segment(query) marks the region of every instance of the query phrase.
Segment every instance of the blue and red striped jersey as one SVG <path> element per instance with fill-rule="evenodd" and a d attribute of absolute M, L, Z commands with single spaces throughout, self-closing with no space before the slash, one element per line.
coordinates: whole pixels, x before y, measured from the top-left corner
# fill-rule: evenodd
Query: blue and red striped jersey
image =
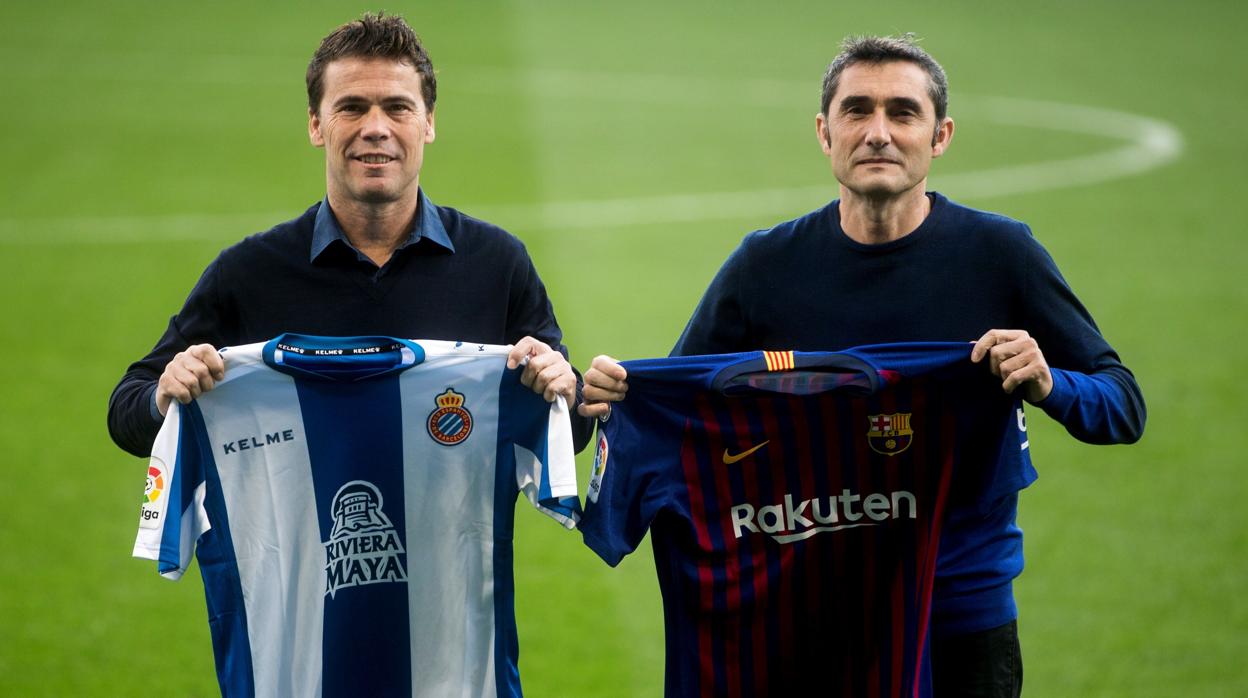
<path fill-rule="evenodd" d="M 929 692 L 924 653 L 941 525 L 950 502 L 962 492 L 974 493 L 983 509 L 1017 489 L 1016 474 L 1031 469 L 1018 399 L 1005 395 L 983 366 L 969 363 L 969 343 L 925 343 L 860 347 L 840 352 L 758 352 L 623 362 L 630 382 L 627 395 L 602 425 L 581 528 L 586 544 L 614 566 L 650 532 L 664 603 L 666 642 L 666 691 L 669 696 L 749 696 L 793 694 L 861 696 L 919 696 Z"/>

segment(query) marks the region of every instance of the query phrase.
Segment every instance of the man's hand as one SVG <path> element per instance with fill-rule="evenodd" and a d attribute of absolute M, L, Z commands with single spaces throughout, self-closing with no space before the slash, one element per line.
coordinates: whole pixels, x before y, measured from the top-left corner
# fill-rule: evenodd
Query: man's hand
<path fill-rule="evenodd" d="M 984 334 L 974 345 L 971 356 L 972 362 L 978 363 L 988 356 L 991 373 L 1003 379 L 1003 390 L 1010 395 L 1021 386 L 1023 397 L 1029 402 L 1036 403 L 1046 398 L 1053 389 L 1053 379 L 1048 365 L 1036 341 L 1026 331 L 993 329 Z"/>
<path fill-rule="evenodd" d="M 209 344 L 194 345 L 175 355 L 166 367 L 157 384 L 156 399 L 157 408 L 162 416 L 166 415 L 173 399 L 185 405 L 213 388 L 217 382 L 223 379 L 225 371 L 224 363 L 216 348 Z"/>
<path fill-rule="evenodd" d="M 576 389 L 576 376 L 571 366 L 562 354 L 539 340 L 526 336 L 514 345 L 507 356 L 507 368 L 512 369 L 524 364 L 524 370 L 521 376 L 521 383 L 543 397 L 548 402 L 553 402 L 558 395 L 563 395 L 569 407 L 575 403 Z"/>
<path fill-rule="evenodd" d="M 602 417 L 608 415 L 611 409 L 610 403 L 623 400 L 628 388 L 626 380 L 628 372 L 614 359 L 605 355 L 599 355 L 592 360 L 591 366 L 584 376 L 585 382 L 583 393 L 584 402 L 578 408 L 578 413 L 587 417 Z"/>

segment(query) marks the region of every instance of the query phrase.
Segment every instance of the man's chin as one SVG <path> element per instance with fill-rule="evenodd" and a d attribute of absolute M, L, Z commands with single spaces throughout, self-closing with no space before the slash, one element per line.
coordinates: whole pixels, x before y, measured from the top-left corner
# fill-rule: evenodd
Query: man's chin
<path fill-rule="evenodd" d="M 898 197 L 911 190 L 917 183 L 900 182 L 892 179 L 874 178 L 869 178 L 864 180 L 842 183 L 844 187 L 862 198 L 877 200 L 886 200 Z"/>
<path fill-rule="evenodd" d="M 361 203 L 365 204 L 376 205 L 393 203 L 402 199 L 401 193 L 389 188 L 382 188 L 365 187 L 356 190 L 354 198 Z"/>

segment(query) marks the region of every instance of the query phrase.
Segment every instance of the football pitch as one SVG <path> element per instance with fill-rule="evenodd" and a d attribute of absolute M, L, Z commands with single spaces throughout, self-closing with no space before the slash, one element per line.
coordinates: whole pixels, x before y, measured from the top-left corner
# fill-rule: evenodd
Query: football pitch
<path fill-rule="evenodd" d="M 423 36 L 438 71 L 437 141 L 427 148 L 421 183 L 433 199 L 504 226 L 524 240 L 551 294 L 574 364 L 584 369 L 596 353 L 636 359 L 666 355 L 716 269 L 745 233 L 810 211 L 835 196 L 835 183 L 813 135 L 821 73 L 845 34 L 914 31 L 949 73 L 956 133 L 949 153 L 935 163 L 930 189 L 1028 222 L 1141 384 L 1150 410 L 1145 437 L 1133 447 L 1081 445 L 1035 408 L 1028 426 L 1040 480 L 1020 496 L 1028 567 L 1016 584 L 1028 696 L 1248 696 L 1248 464 L 1241 447 L 1248 407 L 1234 376 L 1248 365 L 1248 245 L 1243 236 L 1248 56 L 1242 42 L 1243 10 L 1224 2 L 870 3 L 634 2 L 612 4 L 561 2 L 390 3 Z M 0 330 L 0 696 L 214 695 L 218 693 L 199 574 L 175 584 L 158 578 L 153 563 L 131 559 L 145 464 L 112 446 L 104 423 L 108 395 L 128 363 L 149 350 L 202 271 L 223 246 L 299 213 L 324 195 L 323 155 L 307 143 L 303 70 L 321 36 L 371 6 L 348 3 L 17 2 L 1 4 L 0 118 L 0 289 L 8 319 Z M 657 696 L 662 690 L 664 627 L 649 544 L 611 570 L 570 534 L 522 503 L 517 508 L 516 575 L 521 677 L 528 695 Z M 588 452 L 579 459 L 582 492 L 589 470 Z"/>

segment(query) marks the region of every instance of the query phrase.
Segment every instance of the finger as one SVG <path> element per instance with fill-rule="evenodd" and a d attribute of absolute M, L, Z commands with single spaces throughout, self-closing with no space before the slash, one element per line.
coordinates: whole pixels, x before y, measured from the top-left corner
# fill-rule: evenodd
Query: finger
<path fill-rule="evenodd" d="M 1010 372 L 1005 377 L 1002 386 L 1006 393 L 1013 394 L 1014 391 L 1025 383 L 1038 381 L 1044 369 L 1040 366 L 1034 365 L 1029 365 L 1024 367 Z"/>
<path fill-rule="evenodd" d="M 612 406 L 608 403 L 583 403 L 577 406 L 578 414 L 584 417 L 595 418 L 602 418 L 609 414 Z"/>
<path fill-rule="evenodd" d="M 1033 349 L 1028 349 L 1002 359 L 999 363 L 999 367 L 1002 377 L 1042 360 L 1042 358 L 1037 350 Z"/>
<path fill-rule="evenodd" d="M 224 362 L 218 351 L 212 344 L 202 344 L 194 345 L 186 350 L 185 354 L 197 360 L 206 366 L 214 380 L 220 380 L 224 378 Z"/>
<path fill-rule="evenodd" d="M 507 366 L 508 369 L 513 369 L 520 365 L 526 357 L 531 357 L 552 351 L 550 347 L 539 340 L 526 336 L 521 339 L 513 346 L 508 355 Z"/>
<path fill-rule="evenodd" d="M 575 389 L 576 387 L 575 378 L 569 375 L 561 375 L 548 381 L 543 393 L 544 398 L 549 402 L 553 402 L 558 396 L 563 396 L 569 405 L 574 403 L 575 399 Z"/>
<path fill-rule="evenodd" d="M 549 378 L 538 383 L 539 377 L 548 371 L 554 369 L 557 373 L 565 371 L 572 376 L 571 367 L 559 353 L 554 351 L 530 357 L 525 367 L 522 382 L 526 376 L 530 382 L 526 383 L 536 390 L 544 388 Z"/>
<path fill-rule="evenodd" d="M 997 330 L 989 330 L 976 341 L 972 349 L 971 356 L 971 360 L 974 364 L 980 362 L 992 347 L 996 345 L 997 334 Z"/>
<path fill-rule="evenodd" d="M 540 370 L 536 374 L 535 379 L 531 387 L 536 392 L 541 392 L 548 401 L 553 401 L 555 393 L 566 392 L 570 378 L 574 387 L 575 381 L 569 368 L 564 365 L 553 365 Z"/>
<path fill-rule="evenodd" d="M 591 365 L 591 371 L 596 370 L 607 378 L 619 381 L 624 381 L 627 377 L 627 371 L 617 360 L 607 355 L 599 355 L 592 360 Z"/>
<path fill-rule="evenodd" d="M 628 385 L 626 381 L 609 376 L 596 368 L 590 368 L 585 375 L 585 380 L 586 388 L 593 387 L 600 390 L 622 394 L 628 391 Z"/>
<path fill-rule="evenodd" d="M 586 384 L 582 393 L 585 400 L 591 402 L 611 402 L 624 400 L 625 392 L 609 390 Z"/>
<path fill-rule="evenodd" d="M 193 362 L 188 361 L 185 367 L 195 377 L 196 386 L 201 394 L 215 388 L 215 382 L 212 371 L 209 366 L 202 362 L 195 361 Z"/>
<path fill-rule="evenodd" d="M 168 372 L 170 383 L 168 391 L 172 397 L 185 405 L 202 393 L 198 378 L 195 374 L 184 366 L 171 366 Z"/>

